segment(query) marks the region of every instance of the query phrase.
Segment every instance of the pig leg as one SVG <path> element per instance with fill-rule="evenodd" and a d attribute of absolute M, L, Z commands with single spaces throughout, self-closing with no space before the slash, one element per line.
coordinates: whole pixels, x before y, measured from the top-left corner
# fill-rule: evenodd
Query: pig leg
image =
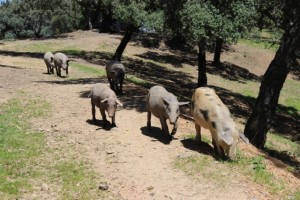
<path fill-rule="evenodd" d="M 46 63 L 47 67 L 47 73 L 50 74 L 50 67 L 48 63 Z"/>
<path fill-rule="evenodd" d="M 174 125 L 174 126 L 172 130 L 171 135 L 175 135 L 177 131 L 178 126 L 177 121 Z"/>
<path fill-rule="evenodd" d="M 151 128 L 151 113 L 148 109 L 147 120 L 147 127 L 149 131 Z"/>
<path fill-rule="evenodd" d="M 196 140 L 197 142 L 201 142 L 201 129 L 200 124 L 199 126 L 196 122 L 195 124 L 196 134 Z"/>
<path fill-rule="evenodd" d="M 54 66 L 50 66 L 51 74 L 54 74 Z"/>
<path fill-rule="evenodd" d="M 57 67 L 57 76 L 61 77 L 61 71 L 60 67 Z"/>
<path fill-rule="evenodd" d="M 214 148 L 214 151 L 216 155 L 221 155 L 219 153 L 219 149 L 214 138 L 212 136 L 212 144 Z"/>
<path fill-rule="evenodd" d="M 172 139 L 172 137 L 169 133 L 169 131 L 166 121 L 166 119 L 164 119 L 160 118 L 161 126 L 162 126 L 162 130 L 164 133 L 166 137 L 166 138 L 171 139 Z"/>
<path fill-rule="evenodd" d="M 100 111 L 103 121 L 103 126 L 106 126 L 108 122 L 106 118 L 105 109 L 101 109 L 100 107 Z"/>
<path fill-rule="evenodd" d="M 120 93 L 122 94 L 123 93 L 123 89 L 122 89 L 124 78 L 124 74 L 121 74 L 120 81 L 119 80 L 120 84 Z"/>
<path fill-rule="evenodd" d="M 115 116 L 113 116 L 112 119 L 112 127 L 116 127 L 115 120 Z"/>
<path fill-rule="evenodd" d="M 57 76 L 59 76 L 58 71 L 57 65 L 56 67 L 55 65 L 55 69 Z"/>
<path fill-rule="evenodd" d="M 114 90 L 114 85 L 113 87 L 112 79 L 108 77 L 108 76 L 107 74 L 108 79 L 110 86 L 111 89 Z"/>
<path fill-rule="evenodd" d="M 96 112 L 95 105 L 91 99 L 92 109 L 92 111 L 93 123 L 96 124 L 96 120 L 95 113 Z"/>
<path fill-rule="evenodd" d="M 68 66 L 66 69 L 66 75 L 68 75 Z"/>
<path fill-rule="evenodd" d="M 113 90 L 113 86 L 114 88 L 112 81 L 112 80 L 113 79 L 109 78 L 109 74 L 107 73 L 106 72 L 107 79 L 109 83 L 110 89 L 111 89 Z"/>
<path fill-rule="evenodd" d="M 216 143 L 216 139 L 215 141 L 213 138 L 212 143 L 214 147 L 215 152 L 219 155 L 219 159 L 225 159 L 225 155 L 224 151 L 222 147 Z"/>
<path fill-rule="evenodd" d="M 115 83 L 114 89 L 115 88 L 117 90 L 115 90 L 118 94 L 120 91 L 120 87 L 119 89 L 118 83 Z"/>

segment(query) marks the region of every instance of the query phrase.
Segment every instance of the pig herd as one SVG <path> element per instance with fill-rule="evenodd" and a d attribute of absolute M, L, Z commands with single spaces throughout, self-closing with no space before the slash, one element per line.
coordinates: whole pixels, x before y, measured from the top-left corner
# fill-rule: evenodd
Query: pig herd
<path fill-rule="evenodd" d="M 54 54 L 53 54 L 49 51 L 44 54 L 44 61 L 47 67 L 47 70 L 48 74 L 54 74 L 54 68 L 55 68 L 57 76 L 60 76 L 61 78 L 61 69 L 65 70 L 66 71 L 66 75 L 68 75 L 69 59 L 65 54 L 59 52 Z"/>
<path fill-rule="evenodd" d="M 190 109 L 190 113 L 194 120 L 196 133 L 196 141 L 200 143 L 201 141 L 201 127 L 210 130 L 213 145 L 215 150 L 219 157 L 223 159 L 227 158 L 231 159 L 235 159 L 237 145 L 240 138 L 248 144 L 248 140 L 242 132 L 238 130 L 227 107 L 221 100 L 212 88 L 206 87 L 200 87 L 195 90 L 192 96 Z M 102 83 L 98 83 L 93 86 L 89 95 L 91 101 L 93 122 L 96 123 L 96 119 L 95 115 L 97 106 L 99 108 L 103 122 L 103 126 L 108 126 L 108 121 L 106 117 L 106 111 L 111 121 L 111 126 L 116 127 L 115 117 L 117 105 L 124 106 L 118 99 L 116 94 L 123 94 L 123 83 L 125 75 L 125 67 L 121 62 L 115 61 L 109 61 L 106 65 L 106 71 L 107 77 L 110 87 Z M 147 127 L 150 132 L 151 128 L 151 116 L 153 115 L 159 119 L 161 124 L 161 129 L 167 140 L 172 140 L 172 136 L 176 133 L 178 125 L 177 121 L 180 114 L 179 106 L 189 104 L 189 102 L 179 102 L 174 94 L 170 93 L 162 86 L 157 85 L 150 88 L 146 97 L 147 117 Z M 61 69 L 65 70 L 68 75 L 69 58 L 62 53 L 57 53 L 53 55 L 51 52 L 45 52 L 44 59 L 48 73 L 54 73 L 54 67 L 56 70 L 57 76 L 61 76 Z M 167 120 L 174 126 L 170 134 L 169 130 Z"/>

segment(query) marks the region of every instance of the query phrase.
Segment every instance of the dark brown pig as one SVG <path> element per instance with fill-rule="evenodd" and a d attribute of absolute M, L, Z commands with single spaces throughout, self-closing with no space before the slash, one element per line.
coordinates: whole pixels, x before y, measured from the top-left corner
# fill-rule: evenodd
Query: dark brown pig
<path fill-rule="evenodd" d="M 109 61 L 106 65 L 106 71 L 108 80 L 110 84 L 110 88 L 116 92 L 117 93 L 123 93 L 123 89 L 122 87 L 125 75 L 125 69 L 124 65 L 120 62 L 116 61 Z"/>

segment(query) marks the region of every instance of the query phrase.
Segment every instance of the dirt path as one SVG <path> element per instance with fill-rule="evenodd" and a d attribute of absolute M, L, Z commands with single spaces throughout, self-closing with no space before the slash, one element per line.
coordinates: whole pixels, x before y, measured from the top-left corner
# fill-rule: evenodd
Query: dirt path
<path fill-rule="evenodd" d="M 181 141 L 186 133 L 194 133 L 194 127 L 192 123 L 181 118 L 179 120 L 179 129 L 175 139 L 168 145 L 164 141 L 160 129 L 159 121 L 153 117 L 152 124 L 153 128 L 150 133 L 146 128 L 146 114 L 143 110 L 145 90 L 127 82 L 124 89 L 126 94 L 120 98 L 124 105 L 117 113 L 116 122 L 118 127 L 110 130 L 105 130 L 98 126 L 91 124 L 91 108 L 89 99 L 86 97 L 91 87 L 94 82 L 107 82 L 98 78 L 94 81 L 83 83 L 59 78 L 53 75 L 44 74 L 46 68 L 34 67 L 12 67 L 6 64 L 6 67 L 0 67 L 1 80 L 0 94 L 2 103 L 15 95 L 15 91 L 25 91 L 33 95 L 37 95 L 51 103 L 51 116 L 46 120 L 34 120 L 34 127 L 46 134 L 48 146 L 54 150 L 58 147 L 65 149 L 61 156 L 71 156 L 75 159 L 80 159 L 88 161 L 99 176 L 108 183 L 110 193 L 117 199 L 139 199 L 143 200 L 152 199 L 162 200 L 167 199 L 177 200 L 226 199 L 238 199 L 242 200 L 267 199 L 271 197 L 259 187 L 242 178 L 238 179 L 232 178 L 232 174 L 223 174 L 228 177 L 228 182 L 220 186 L 201 176 L 193 177 L 174 167 L 174 160 L 178 157 L 192 156 L 200 153 L 185 148 Z M 53 193 L 46 194 L 45 199 L 56 199 Z M 98 120 L 100 115 L 98 109 L 96 113 Z M 33 191 L 34 194 L 42 191 Z M 138 90 L 140 95 L 135 95 Z"/>

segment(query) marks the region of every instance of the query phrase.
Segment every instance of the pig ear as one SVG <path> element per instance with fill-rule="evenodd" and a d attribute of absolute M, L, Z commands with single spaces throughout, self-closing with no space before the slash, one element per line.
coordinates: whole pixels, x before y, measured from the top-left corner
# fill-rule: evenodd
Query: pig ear
<path fill-rule="evenodd" d="M 242 140 L 247 144 L 249 144 L 249 139 L 245 136 L 243 132 L 239 130 L 239 135 Z"/>
<path fill-rule="evenodd" d="M 103 103 L 104 103 L 108 101 L 108 98 L 105 98 L 105 99 L 100 102 Z"/>
<path fill-rule="evenodd" d="M 117 98 L 116 102 L 119 106 L 123 106 L 123 105 Z"/>
<path fill-rule="evenodd" d="M 179 102 L 179 106 L 189 104 L 189 102 Z"/>
<path fill-rule="evenodd" d="M 229 146 L 233 144 L 233 138 L 227 133 L 221 135 L 221 139 Z"/>
<path fill-rule="evenodd" d="M 165 105 L 169 105 L 170 104 L 168 100 L 162 97 L 163 102 Z"/>

